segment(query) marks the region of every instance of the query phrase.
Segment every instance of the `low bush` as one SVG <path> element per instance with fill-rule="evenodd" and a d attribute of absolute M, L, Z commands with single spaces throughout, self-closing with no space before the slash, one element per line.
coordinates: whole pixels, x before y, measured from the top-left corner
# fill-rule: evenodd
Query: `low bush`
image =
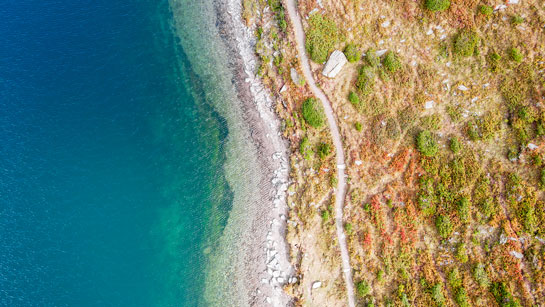
<path fill-rule="evenodd" d="M 350 223 L 346 223 L 344 226 L 345 231 L 347 235 L 351 235 L 353 231 L 353 225 Z"/>
<path fill-rule="evenodd" d="M 512 60 L 518 63 L 522 62 L 523 58 L 523 56 L 521 52 L 518 48 L 511 48 L 509 51 L 509 55 L 511 59 Z"/>
<path fill-rule="evenodd" d="M 479 9 L 480 13 L 485 16 L 488 17 L 492 16 L 493 12 L 493 8 L 491 6 L 485 5 L 483 5 L 479 7 Z"/>
<path fill-rule="evenodd" d="M 432 135 L 430 131 L 426 130 L 422 130 L 418 135 L 417 138 L 417 148 L 419 152 L 423 155 L 427 157 L 432 157 L 436 155 L 438 151 L 438 146 L 433 135 Z"/>
<path fill-rule="evenodd" d="M 524 18 L 518 15 L 512 17 L 511 22 L 514 25 L 519 25 L 523 23 L 524 22 Z"/>
<path fill-rule="evenodd" d="M 299 150 L 301 154 L 304 158 L 306 160 L 310 160 L 311 158 L 312 151 L 310 143 L 308 139 L 309 138 L 305 136 L 301 141 L 299 148 Z"/>
<path fill-rule="evenodd" d="M 359 91 L 361 95 L 365 96 L 370 94 L 372 92 L 374 84 L 374 73 L 372 68 L 368 66 L 362 66 L 359 71 L 358 77 L 356 83 L 356 87 Z"/>
<path fill-rule="evenodd" d="M 356 130 L 358 131 L 362 131 L 362 124 L 360 122 L 356 122 L 354 125 Z"/>
<path fill-rule="evenodd" d="M 458 202 L 458 208 L 457 206 L 458 215 L 460 219 L 461 222 L 465 223 L 469 222 L 470 214 L 471 214 L 470 203 L 469 199 L 466 197 L 462 197 Z"/>
<path fill-rule="evenodd" d="M 355 62 L 357 62 L 360 58 L 360 53 L 355 44 L 351 43 L 347 45 L 344 50 L 344 53 L 348 61 L 352 63 Z"/>
<path fill-rule="evenodd" d="M 453 231 L 453 226 L 451 221 L 449 217 L 445 215 L 441 215 L 437 217 L 436 222 L 436 227 L 439 234 L 443 239 L 445 239 L 449 237 Z"/>
<path fill-rule="evenodd" d="M 357 294 L 361 297 L 363 297 L 367 296 L 370 292 L 370 288 L 368 284 L 365 280 L 362 280 L 358 282 L 357 281 L 356 286 Z"/>
<path fill-rule="evenodd" d="M 431 294 L 431 296 L 437 307 L 438 306 L 446 306 L 445 297 L 443 293 L 442 285 L 440 283 L 436 283 L 430 290 Z"/>
<path fill-rule="evenodd" d="M 425 2 L 425 6 L 428 10 L 436 12 L 437 11 L 442 11 L 447 10 L 450 6 L 450 1 L 448 0 L 426 0 Z"/>
<path fill-rule="evenodd" d="M 456 258 L 462 263 L 466 263 L 469 259 L 467 252 L 467 249 L 465 243 L 461 243 L 458 247 L 456 251 Z"/>
<path fill-rule="evenodd" d="M 449 284 L 452 289 L 456 289 L 462 286 L 462 280 L 460 274 L 460 273 L 457 267 L 456 267 L 448 273 L 448 280 Z"/>
<path fill-rule="evenodd" d="M 470 306 L 469 302 L 469 298 L 465 289 L 465 288 L 462 287 L 458 289 L 455 296 L 455 300 L 460 307 L 468 307 Z"/>
<path fill-rule="evenodd" d="M 318 154 L 321 160 L 324 160 L 326 157 L 330 155 L 331 151 L 331 145 L 328 143 L 320 143 L 320 145 L 318 147 Z"/>
<path fill-rule="evenodd" d="M 489 280 L 483 264 L 480 263 L 475 266 L 473 273 L 474 277 L 477 282 L 481 287 L 486 288 L 489 286 Z"/>
<path fill-rule="evenodd" d="M 360 104 L 360 99 L 358 95 L 353 91 L 351 91 L 348 96 L 348 100 L 355 106 L 359 106 Z"/>
<path fill-rule="evenodd" d="M 504 282 L 496 282 L 491 285 L 490 291 L 499 305 L 503 307 L 521 307 L 521 305 L 513 296 L 510 292 L 508 287 L 507 286 Z"/>
<path fill-rule="evenodd" d="M 472 56 L 476 52 L 478 45 L 480 41 L 476 33 L 470 30 L 464 29 L 459 32 L 456 36 L 454 40 L 454 53 L 459 56 L 463 56 L 465 57 Z"/>
<path fill-rule="evenodd" d="M 328 210 L 323 210 L 325 211 L 322 211 L 321 217 L 323 222 L 327 222 L 329 220 L 330 216 L 330 214 Z"/>
<path fill-rule="evenodd" d="M 305 46 L 307 51 L 310 56 L 311 60 L 317 63 L 322 63 L 326 61 L 328 55 L 339 41 L 339 32 L 335 22 L 317 13 L 311 15 L 308 21 L 309 27 L 306 36 L 306 42 Z"/>
<path fill-rule="evenodd" d="M 376 50 L 373 48 L 369 48 L 366 53 L 365 58 L 368 63 L 373 67 L 377 67 L 380 62 L 380 60 L 378 56 L 376 54 Z"/>
<path fill-rule="evenodd" d="M 453 136 L 450 140 L 450 142 L 449 146 L 452 152 L 456 154 L 457 153 L 462 149 L 462 145 L 460 141 L 457 137 Z"/>
<path fill-rule="evenodd" d="M 390 51 L 388 52 L 387 52 L 382 62 L 384 67 L 388 72 L 393 73 L 400 69 L 401 67 L 401 63 L 398 57 L 394 52 Z"/>
<path fill-rule="evenodd" d="M 314 98 L 312 97 L 305 100 L 302 106 L 303 117 L 308 124 L 312 127 L 317 128 L 322 127 L 325 123 L 325 114 L 322 105 Z"/>

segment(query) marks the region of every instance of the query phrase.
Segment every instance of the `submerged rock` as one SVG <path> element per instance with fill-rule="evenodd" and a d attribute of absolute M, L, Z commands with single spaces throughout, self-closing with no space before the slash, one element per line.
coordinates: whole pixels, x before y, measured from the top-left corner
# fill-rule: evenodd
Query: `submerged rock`
<path fill-rule="evenodd" d="M 335 50 L 330 56 L 323 70 L 322 74 L 327 77 L 329 78 L 333 78 L 337 76 L 337 75 L 348 61 L 344 53 L 338 50 Z"/>

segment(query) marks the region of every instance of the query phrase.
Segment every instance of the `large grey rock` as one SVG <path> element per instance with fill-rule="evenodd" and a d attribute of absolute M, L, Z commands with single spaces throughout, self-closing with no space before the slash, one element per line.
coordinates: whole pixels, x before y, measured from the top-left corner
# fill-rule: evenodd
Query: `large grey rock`
<path fill-rule="evenodd" d="M 346 57 L 343 52 L 339 51 L 340 50 L 335 50 L 330 56 L 323 70 L 322 74 L 327 77 L 330 78 L 334 78 L 340 72 L 344 65 L 348 62 Z"/>

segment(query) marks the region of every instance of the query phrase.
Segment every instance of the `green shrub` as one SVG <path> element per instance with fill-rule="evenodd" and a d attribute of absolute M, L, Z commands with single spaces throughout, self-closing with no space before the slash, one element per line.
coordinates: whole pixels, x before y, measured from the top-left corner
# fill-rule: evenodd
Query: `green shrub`
<path fill-rule="evenodd" d="M 322 63 L 326 61 L 328 54 L 332 51 L 339 40 L 339 32 L 335 22 L 317 13 L 311 15 L 308 21 L 309 23 L 309 27 L 306 36 L 306 42 L 305 46 L 307 51 L 310 56 L 311 60 L 317 63 Z"/>
<path fill-rule="evenodd" d="M 360 58 L 360 53 L 355 44 L 351 43 L 347 45 L 344 50 L 344 53 L 349 62 L 357 62 Z"/>
<path fill-rule="evenodd" d="M 360 104 L 360 99 L 358 95 L 353 91 L 351 91 L 348 96 L 348 100 L 355 106 L 359 106 Z"/>
<path fill-rule="evenodd" d="M 401 67 L 401 63 L 398 58 L 398 57 L 394 52 L 390 51 L 388 52 L 387 52 L 382 62 L 387 71 L 393 73 L 400 69 Z"/>
<path fill-rule="evenodd" d="M 519 63 L 522 62 L 523 58 L 523 56 L 521 52 L 518 48 L 511 48 L 509 51 L 509 55 L 512 60 Z"/>
<path fill-rule="evenodd" d="M 456 289 L 462 286 L 462 280 L 459 271 L 457 267 L 456 267 L 448 273 L 448 280 L 449 284 L 452 289 Z"/>
<path fill-rule="evenodd" d="M 330 155 L 331 151 L 331 145 L 328 143 L 321 143 L 318 147 L 318 154 L 321 160 L 323 160 L 328 156 Z"/>
<path fill-rule="evenodd" d="M 382 269 L 378 271 L 377 276 L 377 281 L 379 282 L 383 282 L 384 280 L 384 273 L 385 275 L 384 269 L 383 271 Z"/>
<path fill-rule="evenodd" d="M 427 116 L 423 116 L 421 119 L 421 125 L 423 129 L 435 130 L 439 130 L 441 128 L 442 120 L 441 116 L 439 113 L 435 113 Z"/>
<path fill-rule="evenodd" d="M 356 130 L 358 131 L 362 131 L 362 124 L 359 122 L 355 122 L 355 123 L 354 125 Z"/>
<path fill-rule="evenodd" d="M 356 83 L 356 88 L 359 90 L 360 94 L 365 96 L 370 94 L 372 92 L 374 84 L 374 73 L 372 68 L 368 66 L 362 66 L 359 71 L 359 74 Z"/>
<path fill-rule="evenodd" d="M 468 198 L 466 197 L 462 197 L 458 202 L 458 208 L 457 206 L 458 215 L 460 219 L 461 222 L 466 223 L 469 221 L 470 215 L 470 202 Z"/>
<path fill-rule="evenodd" d="M 459 245 L 456 252 L 456 258 L 462 263 L 466 263 L 469 259 L 467 252 L 467 249 L 465 243 L 463 243 Z"/>
<path fill-rule="evenodd" d="M 426 8 L 431 11 L 442 11 L 447 10 L 450 6 L 450 1 L 448 0 L 426 0 L 425 5 Z"/>
<path fill-rule="evenodd" d="M 322 211 L 321 217 L 323 222 L 327 222 L 329 220 L 330 216 L 330 212 L 327 210 L 323 210 L 325 211 Z"/>
<path fill-rule="evenodd" d="M 491 6 L 485 5 L 481 5 L 479 9 L 480 13 L 487 17 L 490 17 L 493 13 L 493 8 Z"/>
<path fill-rule="evenodd" d="M 445 239 L 450 236 L 453 231 L 453 226 L 451 221 L 449 217 L 445 215 L 441 215 L 437 217 L 436 222 L 436 227 L 439 234 L 443 239 Z"/>
<path fill-rule="evenodd" d="M 302 106 L 303 117 L 308 124 L 312 127 L 317 128 L 322 127 L 325 123 L 325 114 L 322 105 L 318 102 L 316 98 L 311 97 L 305 100 Z"/>
<path fill-rule="evenodd" d="M 495 52 L 492 52 L 490 55 L 491 60 L 495 61 L 496 62 L 500 61 L 502 57 L 501 55 Z"/>
<path fill-rule="evenodd" d="M 507 286 L 504 282 L 496 282 L 492 284 L 490 291 L 499 305 L 503 307 L 521 307 L 521 305 L 513 296 L 510 292 Z"/>
<path fill-rule="evenodd" d="M 483 264 L 480 263 L 476 265 L 473 272 L 474 273 L 474 277 L 478 284 L 482 287 L 487 288 L 489 285 L 489 280 Z"/>
<path fill-rule="evenodd" d="M 484 200 L 481 205 L 481 213 L 488 219 L 489 219 L 494 215 L 496 211 L 496 207 L 494 202 L 492 198 L 489 197 Z"/>
<path fill-rule="evenodd" d="M 456 154 L 457 153 L 462 149 L 462 145 L 458 138 L 454 136 L 450 139 L 450 143 L 449 146 L 452 152 Z"/>
<path fill-rule="evenodd" d="M 361 297 L 363 297 L 367 296 L 370 292 L 370 288 L 368 284 L 365 280 L 362 280 L 358 282 L 357 281 L 356 286 L 357 294 Z"/>
<path fill-rule="evenodd" d="M 380 62 L 380 60 L 379 58 L 376 54 L 376 50 L 373 48 L 369 48 L 366 53 L 365 58 L 368 63 L 373 67 L 377 67 Z"/>
<path fill-rule="evenodd" d="M 523 23 L 524 22 L 524 18 L 518 15 L 512 17 L 511 22 L 514 25 L 519 25 Z"/>
<path fill-rule="evenodd" d="M 456 293 L 455 300 L 460 307 L 468 307 L 470 306 L 469 302 L 469 298 L 465 289 L 466 288 L 460 287 Z"/>
<path fill-rule="evenodd" d="M 311 159 L 312 149 L 309 140 L 307 136 L 305 136 L 301 141 L 300 145 L 299 150 L 301 154 L 304 158 L 305 160 L 309 160 Z"/>
<path fill-rule="evenodd" d="M 433 135 L 432 135 L 430 131 L 426 130 L 423 130 L 418 134 L 417 139 L 417 148 L 421 154 L 422 154 L 427 157 L 432 157 L 436 155 L 438 151 L 438 146 Z"/>
<path fill-rule="evenodd" d="M 347 235 L 351 235 L 353 231 L 353 225 L 350 223 L 345 223 L 344 228 L 347 234 Z"/>
<path fill-rule="evenodd" d="M 468 30 L 461 30 L 456 36 L 454 40 L 454 53 L 457 55 L 466 57 L 471 56 L 475 53 L 478 45 L 480 41 L 477 35 L 474 31 Z"/>
<path fill-rule="evenodd" d="M 440 283 L 436 283 L 431 289 L 431 296 L 433 300 L 436 304 L 436 306 L 446 306 L 445 301 L 445 297 L 443 293 L 442 285 Z"/>

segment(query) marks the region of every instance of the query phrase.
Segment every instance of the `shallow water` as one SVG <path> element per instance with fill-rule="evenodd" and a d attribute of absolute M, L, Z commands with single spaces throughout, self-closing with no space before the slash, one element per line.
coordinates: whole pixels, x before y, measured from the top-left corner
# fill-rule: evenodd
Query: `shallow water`
<path fill-rule="evenodd" d="M 194 53 L 188 54 L 188 39 L 193 44 L 211 45 L 210 36 L 201 38 L 178 36 L 169 2 L 145 0 L 93 1 L 27 1 L 12 1 L 0 8 L 0 32 L 3 38 L 0 52 L 0 306 L 203 306 L 204 279 L 207 262 L 204 251 L 212 251 L 226 222 L 233 197 L 225 178 L 224 166 L 228 136 L 228 121 L 224 120 L 228 104 L 221 106 L 218 97 L 230 80 L 223 80 L 221 75 L 206 76 Z M 178 11 L 176 19 L 205 18 L 188 8 L 183 16 Z"/>

